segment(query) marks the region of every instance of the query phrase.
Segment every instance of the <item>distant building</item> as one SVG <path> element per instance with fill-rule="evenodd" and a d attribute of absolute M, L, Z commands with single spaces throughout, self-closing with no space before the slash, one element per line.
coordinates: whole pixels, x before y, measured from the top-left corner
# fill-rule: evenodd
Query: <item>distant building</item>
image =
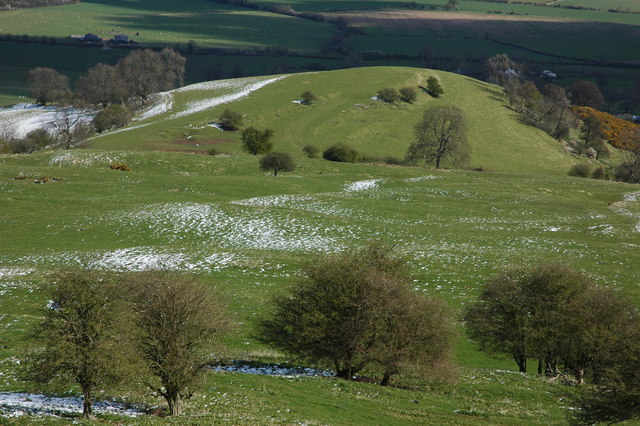
<path fill-rule="evenodd" d="M 543 78 L 557 78 L 557 74 L 549 70 L 543 70 L 540 76 Z"/>
<path fill-rule="evenodd" d="M 98 42 L 102 41 L 101 38 L 96 35 L 92 33 L 88 33 L 84 35 L 81 40 L 85 42 Z"/>
<path fill-rule="evenodd" d="M 129 37 L 126 35 L 115 35 L 112 40 L 112 43 L 119 44 L 117 43 L 121 43 L 125 44 L 129 43 Z"/>

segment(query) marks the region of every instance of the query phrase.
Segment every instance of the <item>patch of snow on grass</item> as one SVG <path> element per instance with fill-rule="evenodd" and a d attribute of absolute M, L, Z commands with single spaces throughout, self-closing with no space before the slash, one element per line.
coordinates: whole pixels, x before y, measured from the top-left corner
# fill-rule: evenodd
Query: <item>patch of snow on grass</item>
<path fill-rule="evenodd" d="M 241 259 L 240 255 L 224 252 L 213 253 L 209 252 L 195 252 L 190 254 L 172 251 L 160 250 L 153 247 L 131 247 L 121 249 L 83 253 L 73 252 L 60 253 L 47 256 L 30 256 L 17 259 L 18 263 L 41 264 L 56 264 L 84 266 L 100 270 L 126 271 L 165 270 L 194 271 L 217 271 L 238 263 Z"/>
<path fill-rule="evenodd" d="M 78 151 L 66 151 L 54 155 L 49 159 L 48 164 L 50 166 L 75 166 L 84 167 L 107 166 L 110 164 L 123 162 L 120 156 L 105 152 L 100 152 L 90 153 Z"/>
<path fill-rule="evenodd" d="M 299 203 L 299 202 L 312 200 L 314 196 L 308 195 L 276 195 L 270 196 L 256 197 L 242 200 L 232 201 L 233 204 L 257 207 L 290 207 L 292 203 Z"/>
<path fill-rule="evenodd" d="M 640 192 L 635 192 L 631 193 L 628 193 L 624 194 L 624 201 L 627 202 L 637 202 L 640 197 Z"/>
<path fill-rule="evenodd" d="M 292 377 L 299 377 L 303 376 L 312 377 L 333 377 L 334 373 L 330 371 L 301 367 L 294 367 L 282 366 L 278 364 L 271 364 L 257 365 L 250 363 L 235 362 L 233 365 L 223 366 L 217 366 L 213 367 L 213 371 L 261 375 Z"/>
<path fill-rule="evenodd" d="M 336 238 L 332 235 L 341 235 L 339 230 L 324 226 L 320 223 L 314 223 L 292 216 L 285 212 L 261 212 L 240 210 L 231 212 L 223 210 L 216 204 L 177 203 L 169 204 L 151 205 L 142 210 L 124 214 L 118 220 L 125 223 L 129 222 L 126 226 L 150 230 L 156 236 L 168 236 L 175 240 L 192 240 L 194 237 L 217 241 L 221 246 L 257 249 L 296 250 L 332 250 L 338 248 Z"/>
<path fill-rule="evenodd" d="M 173 106 L 173 96 L 171 92 L 163 92 L 155 94 L 152 98 L 154 103 L 139 114 L 135 119 L 136 121 L 140 121 L 155 117 L 171 110 Z"/>
<path fill-rule="evenodd" d="M 0 279 L 8 277 L 20 276 L 24 276 L 29 274 L 34 271 L 32 270 L 34 269 L 18 268 L 0 268 Z"/>
<path fill-rule="evenodd" d="M 282 76 L 264 80 L 251 79 L 233 80 L 227 80 L 219 82 L 212 82 L 198 83 L 194 85 L 184 87 L 176 90 L 176 92 L 182 92 L 194 90 L 211 90 L 207 87 L 218 84 L 217 88 L 229 88 L 237 91 L 230 93 L 223 95 L 204 99 L 187 103 L 186 108 L 182 111 L 173 114 L 170 118 L 177 118 L 193 114 L 202 111 L 213 108 L 220 105 L 238 100 L 248 96 L 252 92 L 258 90 L 267 85 L 285 78 L 287 76 Z"/>
<path fill-rule="evenodd" d="M 343 190 L 346 192 L 354 192 L 368 190 L 377 188 L 378 184 L 383 180 L 380 179 L 372 179 L 368 180 L 357 181 L 347 184 L 345 184 Z"/>
<path fill-rule="evenodd" d="M 426 176 L 421 176 L 417 177 L 404 179 L 404 182 L 418 182 L 427 180 L 436 179 L 440 177 L 433 175 L 424 175 Z"/>
<path fill-rule="evenodd" d="M 551 226 L 553 227 L 549 227 L 545 229 L 545 231 L 552 232 L 556 232 L 560 231 L 560 228 L 559 227 L 555 227 Z"/>
<path fill-rule="evenodd" d="M 5 416 L 10 417 L 16 417 L 26 415 L 65 415 L 82 413 L 83 409 L 83 402 L 82 398 L 76 397 L 49 397 L 41 394 L 19 393 L 8 393 L 4 392 L 0 394 L 0 413 Z M 122 415 L 130 417 L 135 417 L 145 414 L 140 411 L 115 402 L 103 401 L 95 401 L 93 405 L 94 412 L 100 414 L 113 414 Z"/>
<path fill-rule="evenodd" d="M 37 129 L 43 129 L 53 134 L 56 133 L 54 123 L 63 118 L 65 113 L 69 113 L 69 118 L 71 122 L 75 121 L 81 115 L 79 123 L 88 123 L 94 118 L 94 114 L 82 109 L 54 106 L 44 106 L 33 104 L 17 104 L 10 108 L 0 110 L 0 121 L 9 123 L 12 126 L 17 138 L 23 138 L 30 132 Z"/>
<path fill-rule="evenodd" d="M 626 216 L 635 218 L 640 220 L 640 214 L 634 213 L 626 208 L 626 203 L 633 203 L 638 202 L 640 196 L 640 192 L 633 192 L 624 194 L 623 201 L 619 202 L 612 203 L 612 209 L 617 213 Z M 638 222 L 634 228 L 634 232 L 640 232 L 640 222 Z"/>

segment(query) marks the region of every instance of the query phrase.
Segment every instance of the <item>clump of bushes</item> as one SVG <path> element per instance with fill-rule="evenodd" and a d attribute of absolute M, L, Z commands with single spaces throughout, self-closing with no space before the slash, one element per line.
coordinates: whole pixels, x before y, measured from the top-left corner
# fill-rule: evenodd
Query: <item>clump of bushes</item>
<path fill-rule="evenodd" d="M 589 177 L 591 174 L 592 168 L 590 164 L 586 163 L 581 163 L 574 165 L 569 171 L 569 176 L 580 177 Z"/>
<path fill-rule="evenodd" d="M 591 165 L 587 163 L 580 163 L 575 165 L 571 168 L 569 172 L 569 176 L 588 178 L 590 177 L 595 179 L 604 180 L 611 180 L 613 176 L 612 172 L 608 168 L 604 166 L 597 167 L 596 169 L 593 169 Z"/>
<path fill-rule="evenodd" d="M 238 130 L 242 126 L 243 122 L 243 115 L 237 112 L 233 111 L 229 109 L 225 109 L 219 118 L 218 123 L 223 130 L 229 131 L 233 131 Z"/>
<path fill-rule="evenodd" d="M 131 171 L 131 169 L 127 164 L 121 163 L 111 163 L 109 167 L 114 170 L 127 171 L 127 172 Z"/>
<path fill-rule="evenodd" d="M 400 89 L 399 94 L 401 98 L 404 102 L 411 103 L 415 102 L 417 98 L 417 92 L 415 88 L 411 87 L 404 87 Z"/>
<path fill-rule="evenodd" d="M 109 130 L 126 126 L 131 121 L 132 115 L 131 111 L 127 106 L 119 104 L 113 104 L 108 106 L 98 113 L 93 120 L 93 124 L 97 132 L 100 133 Z"/>
<path fill-rule="evenodd" d="M 594 170 L 591 176 L 592 178 L 600 180 L 610 180 L 614 177 L 613 176 L 611 172 L 607 167 L 601 166 Z"/>
<path fill-rule="evenodd" d="M 392 104 L 398 101 L 400 97 L 400 93 L 394 88 L 384 88 L 386 89 L 379 90 L 377 93 L 377 98 L 382 101 L 388 103 L 392 103 Z"/>
<path fill-rule="evenodd" d="M 356 163 L 362 158 L 359 152 L 353 148 L 347 145 L 339 143 L 331 146 L 323 152 L 323 158 L 330 161 Z"/>
<path fill-rule="evenodd" d="M 427 79 L 427 90 L 431 95 L 432 96 L 437 98 L 444 93 L 444 90 L 437 78 L 433 76 L 432 76 Z"/>
<path fill-rule="evenodd" d="M 312 105 L 316 103 L 318 98 L 310 91 L 305 91 L 301 96 L 301 100 L 303 105 L 311 106 Z"/>
<path fill-rule="evenodd" d="M 313 145 L 305 145 L 303 148 L 303 154 L 309 158 L 318 158 L 320 155 L 320 149 Z"/>

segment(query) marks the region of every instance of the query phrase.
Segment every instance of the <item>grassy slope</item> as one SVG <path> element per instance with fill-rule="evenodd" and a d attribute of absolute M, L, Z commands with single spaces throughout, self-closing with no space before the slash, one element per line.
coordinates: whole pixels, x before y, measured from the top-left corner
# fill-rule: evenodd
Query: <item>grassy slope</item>
<path fill-rule="evenodd" d="M 640 259 L 637 249 L 637 218 L 617 213 L 621 207 L 638 216 L 638 203 L 607 204 L 638 188 L 630 185 L 557 176 L 462 172 L 435 172 L 422 169 L 343 164 L 298 158 L 299 171 L 276 178 L 257 170 L 257 158 L 247 155 L 216 157 L 177 153 L 137 152 L 110 152 L 84 150 L 20 156 L 0 156 L 0 210 L 3 220 L 0 268 L 32 268 L 28 276 L 0 276 L 0 310 L 4 315 L 0 320 L 1 362 L 0 390 L 23 390 L 29 388 L 16 377 L 12 357 L 22 357 L 22 338 L 39 314 L 38 310 L 46 301 L 32 289 L 48 270 L 70 263 L 72 258 L 103 259 L 106 252 L 113 258 L 118 249 L 138 249 L 142 254 L 163 253 L 199 261 L 211 255 L 234 255 L 232 262 L 198 269 L 204 277 L 217 283 L 230 300 L 230 309 L 241 326 L 227 341 L 230 357 L 244 359 L 282 359 L 250 338 L 252 319 L 264 311 L 266 298 L 294 282 L 300 262 L 318 249 L 336 250 L 380 237 L 396 242 L 412 259 L 416 288 L 445 298 L 456 315 L 477 293 L 479 283 L 505 266 L 546 259 L 561 260 L 590 272 L 603 284 L 619 287 L 638 300 L 636 269 Z M 227 421 L 231 423 L 310 422 L 341 424 L 386 423 L 491 424 L 557 424 L 565 421 L 570 389 L 535 378 L 492 370 L 514 368 L 513 362 L 489 359 L 462 337 L 456 351 L 462 374 L 458 385 L 434 386 L 406 379 L 399 382 L 414 389 L 384 389 L 365 383 L 350 384 L 331 379 L 290 379 L 221 374 L 210 375 L 206 388 L 187 408 L 194 422 Z M 383 179 L 376 188 L 354 193 L 343 192 L 344 183 L 373 178 Z M 229 201 L 279 194 L 303 194 L 302 198 L 278 198 L 242 206 Z M 212 206 L 225 214 L 210 216 L 189 208 L 176 215 L 163 207 Z M 127 162 L 134 169 L 130 174 L 107 169 L 111 161 Z M 31 179 L 44 175 L 64 178 L 61 182 L 35 185 Z M 286 244 L 303 242 L 310 248 L 300 250 Z M 128 259 L 138 265 L 143 259 L 134 255 Z M 428 179 L 410 181 L 405 179 L 431 175 Z M 27 180 L 12 180 L 17 175 L 29 175 Z"/>
<path fill-rule="evenodd" d="M 246 114 L 248 124 L 260 128 L 272 128 L 275 132 L 274 141 L 276 150 L 299 154 L 303 145 L 310 144 L 323 148 L 337 142 L 344 142 L 370 155 L 403 157 L 412 138 L 413 126 L 419 121 L 424 110 L 435 105 L 457 105 L 468 114 L 470 125 L 468 135 L 472 148 L 471 166 L 494 170 L 564 174 L 575 160 L 563 153 L 558 143 L 540 131 L 520 123 L 516 114 L 505 105 L 505 100 L 497 87 L 451 73 L 410 68 L 381 67 L 377 68 L 361 68 L 328 72 L 293 75 L 263 88 L 244 99 L 206 111 L 174 119 L 161 119 L 171 114 L 154 119 L 152 124 L 143 128 L 97 137 L 90 146 L 102 149 L 184 149 L 189 147 L 175 142 L 191 136 L 192 145 L 200 141 L 200 146 L 191 148 L 205 150 L 216 140 L 216 148 L 226 153 L 240 151 L 239 134 L 219 131 L 209 127 L 197 129 L 214 120 L 226 107 Z M 394 106 L 371 100 L 378 90 L 390 86 L 398 88 L 405 86 L 419 87 L 431 75 L 438 75 L 446 92 L 439 100 L 421 91 L 416 104 L 400 103 Z M 181 111 L 186 101 L 221 95 L 217 92 L 190 92 L 177 94 L 173 111 Z M 291 102 L 307 90 L 312 90 L 320 99 L 318 105 L 308 108 Z"/>

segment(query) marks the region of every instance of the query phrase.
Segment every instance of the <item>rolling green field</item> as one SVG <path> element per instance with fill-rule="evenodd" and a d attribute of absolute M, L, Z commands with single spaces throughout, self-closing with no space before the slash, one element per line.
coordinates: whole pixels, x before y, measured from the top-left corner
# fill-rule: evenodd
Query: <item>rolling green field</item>
<path fill-rule="evenodd" d="M 264 309 L 266 298 L 295 281 L 299 264 L 313 253 L 348 249 L 376 237 L 393 241 L 410 257 L 416 289 L 445 298 L 457 316 L 462 306 L 476 296 L 479 283 L 506 266 L 551 259 L 562 260 L 595 276 L 601 284 L 618 287 L 637 300 L 640 295 L 636 285 L 638 205 L 623 195 L 637 190 L 635 186 L 558 176 L 442 171 L 409 168 L 340 164 L 297 158 L 299 171 L 276 178 L 258 170 L 256 157 L 238 154 L 213 157 L 192 154 L 82 150 L 0 158 L 4 225 L 0 255 L 3 358 L 0 391 L 31 389 L 17 378 L 12 360 L 21 357 L 22 338 L 46 301 L 32 289 L 48 270 L 84 262 L 108 269 L 136 270 L 157 262 L 173 268 L 193 271 L 221 285 L 240 330 L 227 340 L 229 358 L 285 360 L 251 339 L 252 319 Z M 365 423 L 378 418 L 378 423 L 427 421 L 469 425 L 480 419 L 492 424 L 563 424 L 572 389 L 537 378 L 501 371 L 514 369 L 513 362 L 489 359 L 461 336 L 456 354 L 462 372 L 458 384 L 439 386 L 405 378 L 398 381 L 411 389 L 383 389 L 367 383 L 348 384 L 332 379 L 288 379 L 213 372 L 204 391 L 188 407 L 188 413 L 202 419 L 227 419 L 231 423 L 308 421 L 339 424 Z M 131 174 L 107 169 L 109 162 L 125 162 L 133 168 Z M 36 185 L 31 180 L 43 175 L 61 178 L 59 182 Z M 134 394 L 133 400 L 159 403 Z M 24 180 L 13 180 L 18 175 L 29 176 Z"/>
<path fill-rule="evenodd" d="M 145 2 L 109 2 L 91 1 L 51 8 L 40 8 L 6 11 L 0 12 L 0 34 L 27 34 L 38 37 L 67 38 L 73 34 L 82 35 L 91 32 L 103 38 L 110 38 L 117 34 L 127 34 L 133 40 L 146 46 L 162 46 L 192 40 L 202 47 L 243 48 L 261 48 L 286 45 L 291 51 L 316 52 L 328 42 L 333 32 L 333 27 L 326 23 L 316 23 L 270 13 L 244 10 L 201 0 L 192 0 L 174 5 Z M 145 9 L 136 9 L 138 4 Z"/>
<path fill-rule="evenodd" d="M 277 76 L 208 83 L 182 89 L 163 99 L 171 109 L 132 126 L 146 126 L 93 139 L 91 148 L 0 156 L 0 313 L 0 392 L 34 391 L 19 375 L 20 361 L 29 342 L 24 339 L 48 302 L 35 288 L 54 269 L 81 264 L 96 268 L 130 271 L 159 266 L 194 273 L 212 284 L 229 302 L 229 311 L 237 327 L 226 339 L 226 359 L 297 363 L 257 342 L 252 336 L 254 319 L 264 313 L 267 299 L 297 281 L 300 264 L 315 254 L 348 250 L 376 238 L 391 241 L 409 258 L 415 289 L 444 299 L 457 319 L 465 305 L 477 297 L 480 284 L 505 267 L 560 260 L 593 276 L 602 285 L 614 287 L 640 303 L 638 283 L 640 212 L 638 185 L 568 177 L 565 173 L 576 160 L 559 148 L 559 143 L 519 123 L 496 87 L 450 73 L 404 68 L 376 68 L 293 75 L 273 81 Z M 535 376 L 516 373 L 513 361 L 488 357 L 467 340 L 460 323 L 455 355 L 459 369 L 457 382 L 444 384 L 409 376 L 399 377 L 391 389 L 364 382 L 349 383 L 333 378 L 278 377 L 216 372 L 208 374 L 204 389 L 187 404 L 185 417 L 167 420 L 147 415 L 126 423 L 333 424 L 566 424 L 573 410 L 576 388 Z M 403 154 L 412 126 L 426 107 L 454 102 L 469 114 L 473 165 L 484 165 L 485 172 L 329 162 L 301 157 L 300 147 L 312 141 L 322 148 L 335 141 L 345 141 L 370 155 Z M 204 126 L 225 107 L 244 112 L 250 125 L 275 129 L 275 149 L 293 153 L 298 170 L 275 177 L 258 169 L 258 157 L 240 153 L 237 135 L 220 137 L 219 130 Z M 384 105 L 370 99 L 379 86 L 415 85 L 434 73 L 442 81 L 446 93 L 438 101 L 422 93 L 415 105 Z M 123 391 L 115 389 L 97 398 L 117 398 L 150 406 L 161 404 L 138 389 Z M 308 88 L 320 97 L 319 105 L 309 108 L 290 102 Z M 47 417 L 0 418 L 5 423 L 16 424 L 65 422 Z M 197 154 L 213 146 L 229 154 L 213 156 Z M 131 173 L 108 169 L 111 163 L 128 163 Z M 34 184 L 35 178 L 50 177 L 46 184 Z M 232 100 L 245 89 L 248 96 Z M 116 422 L 123 418 L 113 415 L 105 417 Z M 66 395 L 78 394 L 71 387 Z"/>
<path fill-rule="evenodd" d="M 327 18 L 345 17 L 363 33 L 346 39 L 343 47 L 364 56 L 362 66 L 393 65 L 426 66 L 452 71 L 461 69 L 468 75 L 479 76 L 482 62 L 489 56 L 505 52 L 518 60 L 528 62 L 532 71 L 545 69 L 560 70 L 560 82 L 570 84 L 584 66 L 600 65 L 598 70 L 583 77 L 605 82 L 608 86 L 623 89 L 633 84 L 638 68 L 627 68 L 638 60 L 636 41 L 640 36 L 640 14 L 612 13 L 606 10 L 634 8 L 625 0 L 609 0 L 595 11 L 476 1 L 461 1 L 459 11 L 443 12 L 444 0 L 426 0 L 415 3 L 426 10 L 408 8 L 404 0 L 364 2 L 357 0 L 334 0 L 289 2 L 282 0 L 282 4 L 291 4 L 295 10 L 324 12 Z M 73 80 L 99 61 L 114 62 L 125 53 L 37 43 L 43 37 L 54 37 L 60 43 L 71 35 L 92 32 L 107 39 L 116 34 L 126 34 L 143 45 L 152 47 L 184 45 L 190 40 L 196 42 L 196 49 L 229 48 L 250 51 L 271 48 L 285 48 L 296 54 L 289 56 L 254 56 L 246 53 L 238 56 L 188 55 L 187 80 L 193 82 L 230 77 L 304 71 L 304 69 L 333 69 L 347 66 L 343 56 L 325 51 L 338 29 L 329 22 L 318 22 L 202 0 L 179 2 L 139 0 L 109 2 L 102 0 L 89 0 L 73 5 L 5 11 L 0 11 L 0 38 L 9 34 L 29 36 L 31 43 L 0 42 L 0 106 L 23 102 L 27 91 L 22 78 L 33 65 L 53 67 L 68 75 Z M 257 0 L 256 4 L 266 8 L 275 2 Z M 424 61 L 426 50 L 434 57 L 433 63 Z M 558 4 L 581 4 L 580 0 L 562 1 Z M 584 6 L 591 7 L 589 0 L 584 0 Z M 375 54 L 388 55 L 378 59 Z"/>
<path fill-rule="evenodd" d="M 274 82 L 236 102 L 200 111 L 200 106 L 240 91 L 264 79 L 251 78 L 232 82 L 214 82 L 209 85 L 188 87 L 173 93 L 171 110 L 151 119 L 133 124 L 129 129 L 96 137 L 90 143 L 91 147 L 103 149 L 149 149 L 205 151 L 213 147 L 222 152 L 240 152 L 240 133 L 221 131 L 210 126 L 227 107 L 246 115 L 247 126 L 274 129 L 274 149 L 298 155 L 305 144 L 313 144 L 323 149 L 337 142 L 344 142 L 363 152 L 380 157 L 391 156 L 403 158 L 409 143 L 413 138 L 413 127 L 420 119 L 424 110 L 431 105 L 455 104 L 466 112 L 470 121 L 471 166 L 493 170 L 565 174 L 575 160 L 561 154 L 562 149 L 558 143 L 543 132 L 520 123 L 515 113 L 506 107 L 500 90 L 493 86 L 456 74 L 411 68 L 377 67 L 291 75 Z M 391 105 L 370 99 L 382 88 L 424 85 L 429 75 L 436 75 L 442 82 L 445 92 L 441 99 L 434 99 L 421 90 L 416 103 Z M 320 99 L 318 105 L 309 109 L 293 102 L 306 90 L 312 90 Z M 210 86 L 213 90 L 196 90 Z"/>

